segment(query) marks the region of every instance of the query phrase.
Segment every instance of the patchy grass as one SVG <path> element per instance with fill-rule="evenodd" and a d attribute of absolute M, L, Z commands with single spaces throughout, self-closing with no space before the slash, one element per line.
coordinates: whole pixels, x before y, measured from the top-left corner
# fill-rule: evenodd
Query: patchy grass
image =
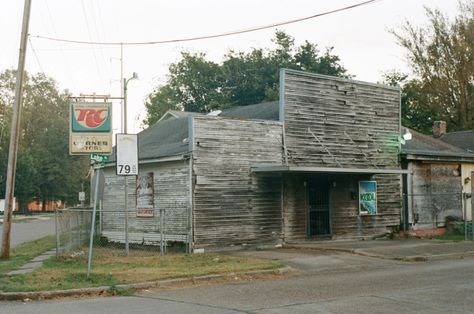
<path fill-rule="evenodd" d="M 433 237 L 437 240 L 448 241 L 464 241 L 464 234 L 460 235 L 461 234 L 452 235 L 448 235 L 444 234 L 446 235 L 440 235 Z M 468 240 L 472 238 L 472 234 L 468 234 Z"/>
<path fill-rule="evenodd" d="M 114 287 L 119 284 L 152 281 L 175 278 L 227 273 L 261 269 L 274 269 L 282 266 L 282 264 L 274 261 L 214 254 L 196 254 L 192 255 L 180 254 L 169 254 L 165 256 L 159 256 L 156 252 L 136 251 L 131 251 L 129 256 L 124 256 L 123 251 L 105 248 L 95 248 L 93 254 L 92 274 L 90 278 L 86 278 L 87 264 L 87 251 L 85 250 L 72 254 L 64 255 L 59 259 L 53 258 L 44 262 L 43 267 L 30 274 L 10 276 L 0 276 L 0 291 L 29 291 L 63 289 L 79 288 L 108 285 Z M 125 294 L 130 292 L 117 289 L 116 294 Z"/>
<path fill-rule="evenodd" d="M 55 247 L 56 244 L 54 236 L 47 236 L 37 240 L 24 243 L 17 246 L 11 250 L 10 254 L 10 258 L 7 260 L 0 260 L 0 274 L 17 268 L 25 264 L 30 261 L 30 260 Z"/>

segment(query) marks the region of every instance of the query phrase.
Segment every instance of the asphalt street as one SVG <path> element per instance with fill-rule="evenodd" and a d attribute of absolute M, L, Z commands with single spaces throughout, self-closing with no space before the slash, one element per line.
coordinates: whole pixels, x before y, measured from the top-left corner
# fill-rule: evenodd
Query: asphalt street
<path fill-rule="evenodd" d="M 274 250 L 238 253 L 281 260 L 297 270 L 292 274 L 265 280 L 236 281 L 223 284 L 210 284 L 179 289 L 160 291 L 145 291 L 135 296 L 60 300 L 15 302 L 0 302 L 0 313 L 198 313 L 445 313 L 474 313 L 474 257 L 449 258 L 424 262 L 402 262 L 342 253 L 303 252 L 299 250 Z"/>
<path fill-rule="evenodd" d="M 55 222 L 54 217 L 47 216 L 45 217 L 37 217 L 33 220 L 29 220 L 26 222 L 15 222 L 12 224 L 11 235 L 11 246 L 12 248 L 19 244 L 26 242 L 35 240 L 45 236 L 55 234 Z M 3 224 L 0 224 L 0 229 L 3 230 Z M 1 231 L 0 233 L 0 239 L 2 238 Z"/>

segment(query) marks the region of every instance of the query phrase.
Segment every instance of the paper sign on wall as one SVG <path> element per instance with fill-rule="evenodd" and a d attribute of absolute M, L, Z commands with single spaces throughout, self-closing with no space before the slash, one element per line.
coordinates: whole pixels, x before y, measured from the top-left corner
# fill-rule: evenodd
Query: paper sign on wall
<path fill-rule="evenodd" d="M 359 181 L 359 214 L 366 214 L 373 215 L 377 214 L 377 185 L 376 181 Z"/>

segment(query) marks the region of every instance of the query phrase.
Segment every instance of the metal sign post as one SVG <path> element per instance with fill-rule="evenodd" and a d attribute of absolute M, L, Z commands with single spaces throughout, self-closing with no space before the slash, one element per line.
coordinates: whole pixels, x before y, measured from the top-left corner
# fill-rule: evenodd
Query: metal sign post
<path fill-rule="evenodd" d="M 93 246 L 93 242 L 95 226 L 95 220 L 97 205 L 98 194 L 99 188 L 99 180 L 98 167 L 94 167 L 95 182 L 94 197 L 94 202 L 92 215 L 91 224 L 90 239 L 89 248 L 88 261 L 88 265 L 87 278 L 89 278 L 91 271 L 92 252 Z"/>

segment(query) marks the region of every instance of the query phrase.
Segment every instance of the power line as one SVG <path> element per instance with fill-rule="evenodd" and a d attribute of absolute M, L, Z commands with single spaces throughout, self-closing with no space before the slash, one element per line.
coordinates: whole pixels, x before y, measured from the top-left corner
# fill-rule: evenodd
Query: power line
<path fill-rule="evenodd" d="M 39 60 L 38 56 L 34 47 L 30 38 L 28 38 L 28 40 L 29 42 L 34 55 L 40 69 L 40 70 L 45 77 L 46 77 L 46 75 L 42 66 Z"/>
<path fill-rule="evenodd" d="M 83 15 L 86 25 L 87 31 L 89 36 L 89 40 L 93 41 L 92 40 L 92 37 L 90 28 L 85 7 L 84 0 L 81 0 L 81 4 L 83 13 Z M 96 69 L 99 76 L 102 82 L 104 81 L 101 70 L 100 69 L 96 54 L 94 50 L 92 50 L 92 52 L 96 66 Z"/>
<path fill-rule="evenodd" d="M 87 41 L 73 40 L 36 35 L 33 35 L 33 37 L 41 39 L 78 44 L 99 45 L 122 45 L 126 46 L 143 45 L 149 45 L 173 43 L 193 41 L 223 37 L 258 31 L 304 21 L 328 15 L 352 9 L 377 2 L 382 0 L 369 0 L 352 5 L 304 17 L 286 21 L 274 23 L 272 24 L 244 29 L 216 34 L 206 35 L 202 36 L 165 40 L 138 42 L 109 42 Z"/>
<path fill-rule="evenodd" d="M 62 58 L 63 63 L 64 63 L 67 75 L 72 83 L 74 84 L 72 85 L 76 85 L 74 77 L 73 77 L 69 63 L 64 52 L 64 50 L 60 42 L 56 43 L 60 51 Z M 49 19 L 55 36 L 57 36 L 57 32 L 51 12 L 48 2 L 49 1 L 44 1 L 43 3 L 45 4 L 48 14 Z M 31 37 L 29 37 L 30 41 L 31 44 Z M 37 49 L 39 51 L 43 49 Z"/>

